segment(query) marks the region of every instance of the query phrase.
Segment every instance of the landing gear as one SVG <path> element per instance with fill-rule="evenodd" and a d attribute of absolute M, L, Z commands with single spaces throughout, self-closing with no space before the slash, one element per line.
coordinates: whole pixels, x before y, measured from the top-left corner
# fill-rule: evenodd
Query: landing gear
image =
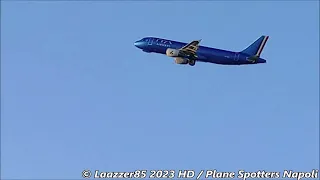
<path fill-rule="evenodd" d="M 189 60 L 189 62 L 188 62 L 190 66 L 194 66 L 195 64 L 195 60 Z"/>

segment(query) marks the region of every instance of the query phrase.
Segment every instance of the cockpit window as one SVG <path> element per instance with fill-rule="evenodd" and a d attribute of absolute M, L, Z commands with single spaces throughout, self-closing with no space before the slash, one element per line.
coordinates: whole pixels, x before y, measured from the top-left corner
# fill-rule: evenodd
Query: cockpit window
<path fill-rule="evenodd" d="M 148 42 L 149 40 L 147 37 L 144 41 Z"/>

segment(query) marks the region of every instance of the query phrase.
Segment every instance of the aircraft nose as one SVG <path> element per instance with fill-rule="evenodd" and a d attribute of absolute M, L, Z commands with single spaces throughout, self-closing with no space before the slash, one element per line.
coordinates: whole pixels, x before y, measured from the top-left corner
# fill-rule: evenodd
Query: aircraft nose
<path fill-rule="evenodd" d="M 134 47 L 135 46 L 141 49 L 143 46 L 143 42 L 139 41 L 137 41 L 134 43 Z"/>

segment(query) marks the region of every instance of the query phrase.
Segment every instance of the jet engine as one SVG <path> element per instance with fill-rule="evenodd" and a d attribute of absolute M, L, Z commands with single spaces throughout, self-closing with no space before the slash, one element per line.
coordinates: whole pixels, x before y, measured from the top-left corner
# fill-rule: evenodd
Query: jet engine
<path fill-rule="evenodd" d="M 170 57 L 177 57 L 181 54 L 179 50 L 175 49 L 168 48 L 166 51 L 166 55 Z"/>
<path fill-rule="evenodd" d="M 175 63 L 178 64 L 188 64 L 189 60 L 185 58 L 178 57 L 176 58 L 175 59 Z"/>

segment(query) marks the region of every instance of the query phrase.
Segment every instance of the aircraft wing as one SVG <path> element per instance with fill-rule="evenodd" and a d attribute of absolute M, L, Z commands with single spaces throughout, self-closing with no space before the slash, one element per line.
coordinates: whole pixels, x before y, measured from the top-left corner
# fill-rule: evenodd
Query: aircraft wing
<path fill-rule="evenodd" d="M 195 40 L 190 43 L 186 45 L 180 49 L 178 50 L 180 50 L 187 54 L 194 55 L 195 55 L 197 50 L 198 50 L 200 42 L 202 41 L 200 40 Z"/>

